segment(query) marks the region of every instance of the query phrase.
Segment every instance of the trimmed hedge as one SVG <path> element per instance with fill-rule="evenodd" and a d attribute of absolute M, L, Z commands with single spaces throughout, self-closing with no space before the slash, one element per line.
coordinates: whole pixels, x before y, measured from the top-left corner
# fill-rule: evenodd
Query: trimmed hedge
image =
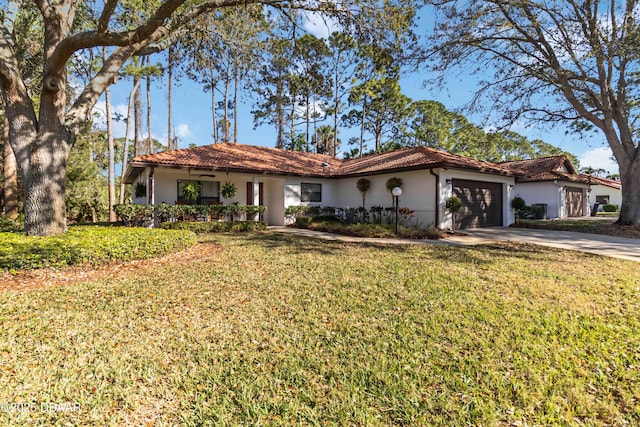
<path fill-rule="evenodd" d="M 267 223 L 260 221 L 245 221 L 223 222 L 199 222 L 166 222 L 161 224 L 161 228 L 172 230 L 188 230 L 197 233 L 230 232 L 262 231 L 267 229 Z"/>
<path fill-rule="evenodd" d="M 144 259 L 177 251 L 190 246 L 196 242 L 196 235 L 190 231 L 137 228 L 86 226 L 72 226 L 65 235 L 47 237 L 27 236 L 23 233 L 0 233 L 0 271 L 12 271 L 52 267 L 56 268 L 78 264 L 98 264 L 108 261 L 128 261 L 136 259 Z"/>
<path fill-rule="evenodd" d="M 227 216 L 233 219 L 241 217 L 251 218 L 266 211 L 266 206 L 242 205 L 231 204 L 229 205 L 170 205 L 163 203 L 157 205 L 130 204 L 116 205 L 114 210 L 125 226 L 136 226 L 149 227 L 155 224 L 189 217 L 205 219 L 210 216 L 215 216 L 222 217 Z"/>
<path fill-rule="evenodd" d="M 602 206 L 602 210 L 605 212 L 617 212 L 618 210 L 618 205 L 616 204 L 606 204 Z"/>

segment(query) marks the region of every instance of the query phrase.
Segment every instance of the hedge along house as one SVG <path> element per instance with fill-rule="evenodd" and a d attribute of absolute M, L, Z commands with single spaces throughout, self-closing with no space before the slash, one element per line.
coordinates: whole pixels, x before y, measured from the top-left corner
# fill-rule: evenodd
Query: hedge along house
<path fill-rule="evenodd" d="M 393 177 L 402 179 L 402 193 L 399 204 L 414 211 L 412 223 L 423 226 L 434 225 L 444 229 L 452 227 L 452 216 L 444 209 L 445 201 L 453 195 L 460 197 L 464 205 L 456 217 L 458 228 L 505 226 L 513 222 L 513 211 L 510 207 L 517 172 L 508 167 L 464 157 L 425 147 L 416 147 L 369 155 L 357 159 L 341 160 L 325 155 L 230 143 L 224 143 L 140 156 L 133 159 L 125 176 L 125 182 L 135 186 L 140 182 L 144 184 L 146 193 L 134 198 L 132 202 L 143 204 L 182 203 L 181 188 L 189 182 L 198 182 L 201 191 L 197 204 L 224 203 L 235 203 L 266 206 L 265 220 L 270 226 L 287 224 L 286 207 L 303 205 L 345 208 L 362 206 L 362 195 L 357 188 L 357 180 L 364 177 L 370 181 L 370 189 L 365 195 L 365 207 L 379 206 L 392 207 L 393 197 L 386 187 L 387 180 Z M 238 190 L 234 198 L 223 200 L 219 189 L 227 182 L 233 183 Z"/>
<path fill-rule="evenodd" d="M 590 216 L 589 204 L 590 182 L 587 176 L 578 175 L 570 160 L 564 155 L 525 160 L 505 162 L 499 163 L 521 173 L 516 179 L 517 190 L 515 195 L 523 198 L 528 205 L 541 204 L 546 206 L 546 218 L 555 219 Z"/>

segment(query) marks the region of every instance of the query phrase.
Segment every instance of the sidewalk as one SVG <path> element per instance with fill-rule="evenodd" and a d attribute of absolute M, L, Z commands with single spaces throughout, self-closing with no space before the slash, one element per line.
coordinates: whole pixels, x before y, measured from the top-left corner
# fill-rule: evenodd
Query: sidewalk
<path fill-rule="evenodd" d="M 502 227 L 464 230 L 467 235 L 438 240 L 417 240 L 394 238 L 366 238 L 347 236 L 290 227 L 278 227 L 274 226 L 267 229 L 274 231 L 294 234 L 327 240 L 333 240 L 345 242 L 366 243 L 401 244 L 429 244 L 463 246 L 470 246 L 490 243 L 497 241 L 511 241 L 585 252 L 610 257 L 640 262 L 640 240 L 620 237 L 602 235 L 561 231 Z"/>

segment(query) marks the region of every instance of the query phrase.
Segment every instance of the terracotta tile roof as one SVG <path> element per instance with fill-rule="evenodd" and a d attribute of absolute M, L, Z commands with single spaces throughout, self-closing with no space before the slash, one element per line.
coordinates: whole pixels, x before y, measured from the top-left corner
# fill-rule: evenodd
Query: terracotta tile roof
<path fill-rule="evenodd" d="M 222 143 L 177 150 L 167 151 L 149 155 L 137 156 L 132 161 L 132 166 L 164 166 L 180 168 L 199 168 L 226 171 L 289 175 L 318 176 L 316 177 L 328 176 L 337 171 L 341 165 L 341 161 L 330 156 L 239 144 Z"/>
<path fill-rule="evenodd" d="M 527 182 L 550 181 L 557 180 L 588 184 L 589 182 L 586 178 L 576 173 L 575 169 L 568 158 L 564 155 L 545 157 L 515 161 L 501 162 L 500 165 L 511 169 L 516 173 L 522 174 L 517 179 L 518 182 Z M 559 171 L 564 166 L 567 172 Z"/>
<path fill-rule="evenodd" d="M 340 172 L 341 176 L 359 175 L 392 172 L 403 170 L 445 167 L 472 170 L 504 175 L 514 175 L 512 170 L 497 164 L 478 160 L 426 147 L 421 146 L 402 149 L 345 160 Z"/>
<path fill-rule="evenodd" d="M 584 174 L 579 175 L 588 180 L 593 185 L 601 185 L 616 189 L 621 189 L 621 182 L 617 180 L 612 180 L 595 176 L 591 176 Z"/>
<path fill-rule="evenodd" d="M 197 168 L 224 171 L 317 177 L 342 177 L 391 172 L 405 170 L 445 167 L 471 170 L 504 175 L 515 175 L 512 169 L 501 165 L 477 160 L 425 147 L 413 147 L 346 160 L 342 160 L 324 155 L 239 144 L 223 143 L 134 157 L 131 168 L 142 168 L 148 166 L 160 166 L 180 168 Z M 134 171 L 128 174 L 130 182 Z"/>

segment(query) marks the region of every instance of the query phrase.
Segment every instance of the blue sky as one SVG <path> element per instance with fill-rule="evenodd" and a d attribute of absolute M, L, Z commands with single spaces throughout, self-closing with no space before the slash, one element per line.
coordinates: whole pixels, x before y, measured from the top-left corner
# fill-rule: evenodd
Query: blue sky
<path fill-rule="evenodd" d="M 179 138 L 179 148 L 186 148 L 189 144 L 204 145 L 213 143 L 212 135 L 210 93 L 203 91 L 202 87 L 185 78 L 175 84 L 173 90 L 173 124 L 176 134 Z M 523 123 L 518 123 L 511 129 L 532 139 L 540 139 L 573 153 L 579 158 L 581 166 L 591 166 L 595 168 L 602 168 L 611 173 L 617 173 L 617 166 L 611 159 L 611 152 L 604 139 L 597 134 L 588 137 L 572 134 L 565 135 L 566 127 L 560 127 L 543 129 Z M 476 77 L 472 76 L 452 74 L 443 89 L 436 89 L 425 86 L 424 82 L 427 76 L 419 72 L 405 77 L 400 81 L 403 93 L 414 100 L 427 99 L 436 100 L 444 104 L 447 109 L 454 110 L 461 108 L 472 99 L 476 85 Z M 254 101 L 246 91 L 239 107 L 239 116 L 238 143 L 271 147 L 275 146 L 275 129 L 270 126 L 261 126 L 254 130 L 251 112 Z M 152 84 L 152 133 L 155 138 L 166 144 L 167 123 L 166 78 L 162 77 Z M 132 85 L 131 80 L 121 80 L 111 87 L 113 111 L 126 116 L 127 98 Z M 311 17 L 307 23 L 306 28 L 315 35 L 322 36 L 329 31 L 322 20 Z M 124 137 L 125 124 L 121 122 L 115 124 L 115 137 Z M 341 138 L 344 142 L 341 151 L 347 151 L 346 141 L 350 135 L 342 134 Z M 464 114 L 472 121 L 479 124 L 482 118 Z M 97 109 L 104 109 L 104 100 L 97 105 Z M 423 23 L 420 28 L 429 27 Z M 145 127 L 143 136 L 147 136 Z"/>

